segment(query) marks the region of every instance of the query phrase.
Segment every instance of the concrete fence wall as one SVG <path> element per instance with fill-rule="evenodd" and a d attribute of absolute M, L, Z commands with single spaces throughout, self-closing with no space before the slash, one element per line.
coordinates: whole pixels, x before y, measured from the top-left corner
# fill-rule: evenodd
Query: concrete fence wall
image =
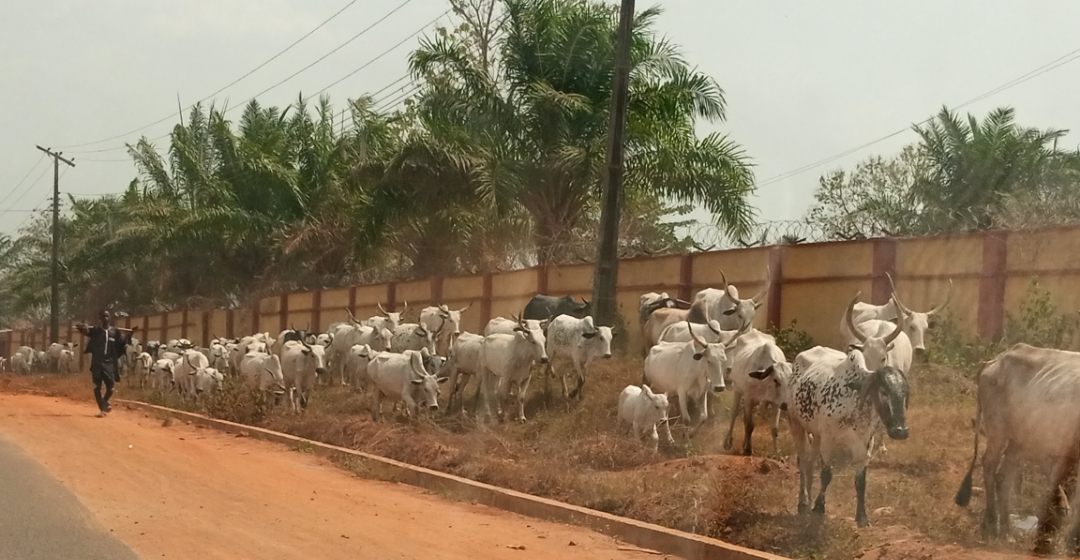
<path fill-rule="evenodd" d="M 950 278 L 954 284 L 951 313 L 963 331 L 991 339 L 1001 335 L 1006 312 L 1016 312 L 1033 277 L 1038 277 L 1062 313 L 1080 309 L 1080 226 L 1026 231 L 998 231 L 925 238 L 891 238 L 756 248 L 621 260 L 619 267 L 617 303 L 626 323 L 632 349 L 642 339 L 636 314 L 640 294 L 654 290 L 689 300 L 699 289 L 721 285 L 721 270 L 745 299 L 769 287 L 755 325 L 762 330 L 771 324 L 785 326 L 794 321 L 821 345 L 840 345 L 839 325 L 844 309 L 856 292 L 862 291 L 862 300 L 882 304 L 890 297 L 886 273 L 892 274 L 902 299 L 909 307 L 925 311 L 945 299 Z M 407 320 L 416 321 L 421 308 L 436 303 L 467 309 L 462 318 L 462 330 L 479 333 L 490 318 L 518 313 L 535 293 L 591 298 L 593 264 L 538 268 L 500 273 L 430 279 L 283 294 L 262 299 L 245 308 L 226 310 L 184 310 L 119 319 L 120 327 L 140 326 L 142 339 L 188 338 L 205 346 L 214 335 L 234 337 L 258 331 L 278 332 L 291 327 L 322 331 L 335 322 L 346 320 L 349 310 L 359 319 L 375 315 L 379 303 L 388 311 L 401 310 L 408 304 Z M 46 330 L 17 330 L 0 334 L 0 349 L 6 356 L 23 344 L 42 349 L 47 341 Z M 70 324 L 61 327 L 61 341 L 82 339 Z"/>

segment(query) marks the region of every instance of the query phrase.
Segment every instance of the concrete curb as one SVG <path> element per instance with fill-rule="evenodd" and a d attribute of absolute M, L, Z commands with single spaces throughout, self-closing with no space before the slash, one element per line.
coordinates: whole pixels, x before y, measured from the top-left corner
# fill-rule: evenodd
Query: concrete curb
<path fill-rule="evenodd" d="M 148 411 L 228 433 L 245 435 L 295 448 L 309 449 L 316 454 L 346 462 L 358 467 L 373 478 L 398 482 L 426 489 L 461 501 L 471 501 L 529 517 L 584 527 L 619 539 L 629 544 L 691 560 L 789 560 L 780 556 L 736 546 L 718 540 L 506 489 L 363 452 L 309 440 L 291 435 L 136 401 L 114 399 L 119 403 L 131 408 Z"/>

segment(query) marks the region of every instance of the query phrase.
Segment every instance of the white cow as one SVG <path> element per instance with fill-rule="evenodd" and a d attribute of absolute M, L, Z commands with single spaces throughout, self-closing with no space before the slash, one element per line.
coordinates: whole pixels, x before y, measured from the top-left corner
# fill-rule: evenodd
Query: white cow
<path fill-rule="evenodd" d="M 666 424 L 669 405 L 667 394 L 655 394 L 649 386 L 644 384 L 640 386 L 629 385 L 619 395 L 618 410 L 618 417 L 620 421 L 630 424 L 632 434 L 640 440 L 647 432 L 651 438 L 653 450 L 657 450 L 659 438 L 657 431 L 657 424 L 662 422 Z M 669 438 L 669 443 L 673 443 Z"/>
<path fill-rule="evenodd" d="M 150 370 L 151 386 L 157 389 L 163 390 L 167 390 L 171 389 L 174 383 L 174 374 L 175 364 L 172 360 L 163 358 L 155 361 Z"/>
<path fill-rule="evenodd" d="M 280 358 L 276 355 L 253 351 L 246 354 L 241 362 L 239 370 L 241 375 L 248 384 L 255 386 L 259 391 L 271 392 L 276 396 L 284 395 L 286 390 L 282 372 Z"/>
<path fill-rule="evenodd" d="M 423 309 L 420 315 L 420 324 L 430 332 L 439 333 L 436 339 L 435 353 L 446 356 L 453 342 L 453 338 L 460 333 L 461 314 L 471 307 L 471 301 L 470 304 L 458 310 L 450 310 L 447 305 L 430 306 Z"/>
<path fill-rule="evenodd" d="M 659 342 L 664 331 L 672 325 L 686 322 L 689 314 L 689 310 L 668 308 L 659 308 L 652 312 L 648 317 L 643 326 L 643 350 L 646 356 L 653 346 Z"/>
<path fill-rule="evenodd" d="M 32 362 L 28 360 L 25 354 L 20 352 L 13 354 L 10 360 L 13 373 L 17 375 L 31 375 L 31 366 Z"/>
<path fill-rule="evenodd" d="M 1038 553 L 1049 553 L 1049 537 L 1060 506 L 1057 489 L 1077 467 L 1076 445 L 1080 435 L 1080 353 L 1036 347 L 1020 343 L 999 354 L 982 369 L 977 378 L 977 403 L 974 421 L 975 441 L 973 459 L 955 500 L 958 505 L 967 506 L 971 497 L 973 471 L 978 459 L 978 438 L 980 431 L 986 434 L 987 444 L 982 460 L 986 501 L 981 531 L 988 537 L 1007 536 L 1010 527 L 1009 492 L 1022 464 L 1027 462 L 1050 467 L 1049 488 L 1053 490 L 1041 515 L 1037 539 Z M 1071 547 L 1076 545 L 1078 532 L 1074 518 L 1067 542 Z"/>
<path fill-rule="evenodd" d="M 281 363 L 281 368 L 290 403 L 294 412 L 300 412 L 300 408 L 307 409 L 309 391 L 317 384 L 319 375 L 325 376 L 327 371 L 325 367 L 325 348 L 320 345 L 310 345 L 305 341 L 288 341 L 282 346 Z"/>
<path fill-rule="evenodd" d="M 485 337 L 480 335 L 464 332 L 457 336 L 450 350 L 450 356 L 446 364 L 444 371 L 450 382 L 450 393 L 447 405 L 447 413 L 453 411 L 454 401 L 464 389 L 473 375 L 480 375 L 482 371 L 481 354 Z M 462 412 L 464 408 L 464 399 L 462 398 Z"/>
<path fill-rule="evenodd" d="M 197 395 L 197 382 L 196 375 L 199 370 L 210 367 L 209 361 L 205 355 L 196 349 L 185 349 L 176 364 L 174 371 L 174 380 L 179 394 L 185 398 L 195 399 Z"/>
<path fill-rule="evenodd" d="M 435 377 L 424 369 L 422 352 L 407 350 L 402 353 L 383 352 L 376 355 L 368 365 L 368 374 L 372 389 L 372 413 L 374 421 L 379 421 L 381 413 L 381 401 L 384 397 L 393 401 L 403 401 L 406 406 L 406 413 L 417 418 L 421 404 L 432 410 L 437 410 L 439 406 L 438 401 L 439 390 L 438 385 L 447 381 L 445 377 Z"/>
<path fill-rule="evenodd" d="M 269 333 L 264 332 L 249 336 L 242 337 L 235 347 L 230 350 L 229 356 L 230 366 L 233 372 L 240 372 L 242 363 L 248 353 L 254 352 L 259 353 L 268 353 L 273 344 L 274 340 L 270 338 Z"/>
<path fill-rule="evenodd" d="M 75 356 L 73 351 L 65 348 L 60 352 L 57 363 L 57 371 L 61 374 L 70 374 L 74 372 L 75 365 L 74 367 Z"/>
<path fill-rule="evenodd" d="M 405 300 L 402 312 L 387 312 L 378 302 L 377 307 L 380 314 L 363 321 L 364 325 L 372 327 L 379 331 L 386 329 L 394 332 L 401 323 L 402 316 L 408 311 L 408 304 Z"/>
<path fill-rule="evenodd" d="M 525 421 L 524 408 L 525 397 L 531 378 L 531 367 L 534 362 L 548 363 L 545 336 L 542 331 L 529 329 L 524 322 L 520 321 L 513 334 L 493 334 L 485 337 L 481 353 L 481 382 L 489 386 L 492 381 L 496 382 L 496 392 L 498 399 L 498 414 L 502 418 L 512 392 L 516 395 L 518 403 L 517 421 Z M 490 403 L 488 409 L 490 413 Z"/>
<path fill-rule="evenodd" d="M 66 351 L 74 353 L 74 348 L 79 345 L 76 343 L 68 342 L 66 343 L 51 343 L 46 351 L 46 367 L 59 371 L 59 365 L 62 353 L 62 352 Z"/>
<path fill-rule="evenodd" d="M 182 354 L 186 350 L 195 348 L 195 346 L 189 339 L 183 338 L 173 339 L 168 341 L 165 348 L 166 351 Z"/>
<path fill-rule="evenodd" d="M 219 342 L 211 343 L 209 350 L 209 357 L 210 366 L 219 372 L 223 373 L 228 371 L 230 367 L 228 356 L 228 351 L 225 345 Z"/>
<path fill-rule="evenodd" d="M 148 377 L 150 376 L 154 362 L 150 354 L 146 352 L 142 352 L 131 362 L 131 374 L 138 385 L 141 388 L 146 386 Z"/>
<path fill-rule="evenodd" d="M 344 374 L 347 380 L 348 385 L 355 389 L 360 389 L 366 387 L 369 381 L 368 372 L 368 366 L 372 358 L 377 352 L 373 351 L 369 345 L 363 344 L 356 344 L 349 351 L 344 362 Z"/>
<path fill-rule="evenodd" d="M 861 528 L 868 525 L 865 502 L 866 470 L 871 454 L 872 438 L 882 424 L 890 437 L 899 440 L 907 439 L 909 432 L 905 418 L 909 389 L 906 377 L 897 370 L 888 366 L 875 370 L 868 370 L 863 352 L 853 348 L 848 354 L 819 346 L 801 353 L 796 357 L 789 387 L 789 422 L 799 459 L 800 485 L 798 508 L 800 513 L 807 512 L 814 479 L 814 468 L 820 458 L 822 462 L 821 479 L 822 487 L 814 503 L 813 512 L 823 515 L 825 510 L 825 493 L 832 477 L 832 467 L 848 460 L 855 466 L 857 501 L 856 521 Z"/>
<path fill-rule="evenodd" d="M 714 317 L 719 322 L 722 329 L 727 330 L 739 329 L 742 325 L 753 324 L 757 309 L 764 303 L 764 297 L 768 290 L 767 283 L 766 288 L 750 299 L 740 299 L 737 287 L 728 284 L 724 272 L 720 271 L 723 283 L 723 287 L 719 289 L 709 288 L 700 291 L 696 294 L 688 315 L 689 321 L 697 323 L 706 322 L 706 316 Z M 766 282 L 771 277 L 767 268 L 766 275 Z"/>
<path fill-rule="evenodd" d="M 748 333 L 740 337 L 728 354 L 730 365 L 727 376 L 733 393 L 732 415 L 724 444 L 725 450 L 730 450 L 733 444 L 733 429 L 739 414 L 743 413 L 744 433 L 743 454 L 752 455 L 752 435 L 754 428 L 754 412 L 757 405 L 763 403 L 772 404 L 776 409 L 771 429 L 774 451 L 778 453 L 778 435 L 780 412 L 787 410 L 787 385 L 791 376 L 792 369 L 783 352 L 777 345 L 774 337 L 752 328 Z"/>
<path fill-rule="evenodd" d="M 547 370 L 550 375 L 555 375 L 554 362 L 556 358 L 563 357 L 571 361 L 577 376 L 577 386 L 569 393 L 564 373 L 558 375 L 562 383 L 563 397 L 582 398 L 585 375 L 589 363 L 598 358 L 611 359 L 612 328 L 607 326 L 596 327 L 592 316 L 587 316 L 581 319 L 566 315 L 559 315 L 551 320 L 547 327 L 546 336 L 546 352 L 549 360 Z"/>
<path fill-rule="evenodd" d="M 219 391 L 224 381 L 224 375 L 217 369 L 212 367 L 200 368 L 194 375 L 195 379 L 194 383 L 196 395 L 209 394 L 213 394 Z"/>
<path fill-rule="evenodd" d="M 856 304 L 852 316 L 852 322 L 856 325 L 860 325 L 868 321 L 875 320 L 897 322 L 902 310 L 905 323 L 904 333 L 909 338 L 914 351 L 925 352 L 925 339 L 931 317 L 939 313 L 947 307 L 951 300 L 953 284 L 950 278 L 949 287 L 944 303 L 926 312 L 917 312 L 913 311 L 903 304 L 899 299 L 892 281 L 891 275 L 888 275 L 889 281 L 892 288 L 892 294 L 888 302 L 884 305 L 873 305 L 860 302 Z M 841 332 L 846 342 L 855 342 L 856 338 L 847 320 L 842 317 L 841 322 Z"/>
<path fill-rule="evenodd" d="M 728 361 L 726 350 L 737 340 L 739 332 L 729 339 L 713 344 L 700 339 L 691 330 L 692 340 L 686 343 L 661 342 L 651 348 L 644 364 L 643 384 L 648 384 L 655 392 L 667 394 L 669 398 L 678 395 L 681 417 L 691 428 L 687 435 L 688 439 L 708 417 L 706 397 L 709 391 L 721 391 L 725 389 L 724 374 Z M 690 417 L 689 404 L 692 400 L 699 409 L 699 416 L 696 422 Z M 667 436 L 671 439 L 670 426 L 666 425 Z"/>
<path fill-rule="evenodd" d="M 435 337 L 437 333 L 428 330 L 419 324 L 415 323 L 405 323 L 399 325 L 393 332 L 391 347 L 394 352 L 402 352 L 406 350 L 410 350 L 419 351 L 425 348 L 431 353 L 435 353 Z"/>

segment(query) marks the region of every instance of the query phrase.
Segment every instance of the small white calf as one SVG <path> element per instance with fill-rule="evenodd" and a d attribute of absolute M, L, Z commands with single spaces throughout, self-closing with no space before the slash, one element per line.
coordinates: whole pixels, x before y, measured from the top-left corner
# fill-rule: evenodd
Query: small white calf
<path fill-rule="evenodd" d="M 630 424 L 631 431 L 635 438 L 640 439 L 646 434 L 650 436 L 653 449 L 657 450 L 659 437 L 657 431 L 657 423 L 667 422 L 669 403 L 667 395 L 654 393 L 648 385 L 637 386 L 629 385 L 620 394 L 618 406 L 618 416 L 620 421 Z M 670 438 L 669 432 L 669 443 L 674 443 Z"/>

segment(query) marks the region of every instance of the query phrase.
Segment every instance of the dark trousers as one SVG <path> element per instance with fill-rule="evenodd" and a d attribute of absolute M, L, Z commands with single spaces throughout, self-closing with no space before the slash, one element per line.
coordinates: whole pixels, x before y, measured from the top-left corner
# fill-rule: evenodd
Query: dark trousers
<path fill-rule="evenodd" d="M 111 406 L 109 400 L 113 394 L 116 374 L 114 365 L 103 365 L 92 369 L 92 374 L 94 386 L 94 393 L 100 410 L 104 412 L 110 410 Z M 106 390 L 103 396 L 101 390 L 102 385 L 104 383 Z"/>

